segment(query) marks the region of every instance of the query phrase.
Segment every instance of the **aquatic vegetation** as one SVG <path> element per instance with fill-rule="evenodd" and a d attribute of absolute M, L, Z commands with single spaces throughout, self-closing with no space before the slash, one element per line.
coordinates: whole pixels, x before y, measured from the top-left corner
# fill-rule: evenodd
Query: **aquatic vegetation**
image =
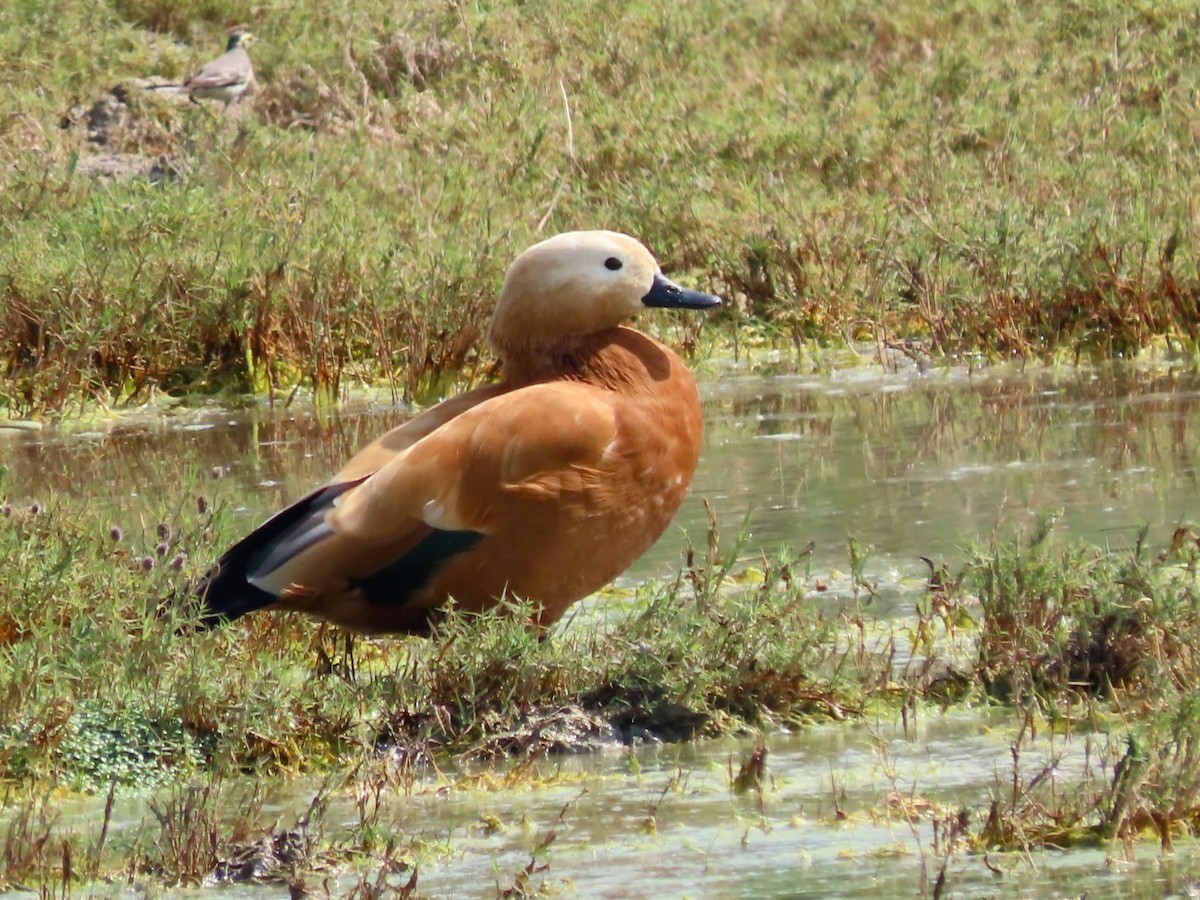
<path fill-rule="evenodd" d="M 731 540 L 712 508 L 672 575 L 609 591 L 580 605 L 543 640 L 506 615 L 451 615 L 430 640 L 368 640 L 289 616 L 197 634 L 187 588 L 218 548 L 287 488 L 275 454 L 308 459 L 301 483 L 375 428 L 353 418 L 336 423 L 293 422 L 315 439 L 298 445 L 281 425 L 255 431 L 249 451 L 223 434 L 218 453 L 195 453 L 189 468 L 125 455 L 136 488 L 101 497 L 75 485 L 107 476 L 117 457 L 96 438 L 70 442 L 65 470 L 32 487 L 48 457 L 44 443 L 17 444 L 0 487 L 0 564 L 9 575 L 0 584 L 0 777 L 5 795 L 0 837 L 7 882 L 90 881 L 94 874 L 180 884 L 250 873 L 316 890 L 327 874 L 405 887 L 417 872 L 445 872 L 466 836 L 424 832 L 417 821 L 396 822 L 395 799 L 494 794 L 498 805 L 569 786 L 602 795 L 605 787 L 552 774 L 566 754 L 628 761 L 632 780 L 638 754 L 702 753 L 707 739 L 742 734 L 744 742 L 703 771 L 679 763 L 676 788 L 659 769 L 629 830 L 656 840 L 672 840 L 676 804 L 701 784 L 730 798 L 725 811 L 749 844 L 778 833 L 793 816 L 807 828 L 856 827 L 873 820 L 910 825 L 932 887 L 941 866 L 951 888 L 961 868 L 1061 845 L 1132 856 L 1139 844 L 1174 846 L 1197 823 L 1195 682 L 1197 537 L 1192 526 L 1134 534 L 1119 550 L 1063 538 L 1058 512 L 952 555 L 931 546 L 925 566 L 880 566 L 867 542 L 843 537 L 841 557 L 807 547 L 763 555 L 745 534 Z M 931 724 L 989 708 L 995 781 L 965 799 L 932 783 L 883 785 L 846 797 L 855 772 L 832 772 L 820 804 L 781 813 L 777 800 L 795 774 L 779 761 L 785 734 L 892 728 L 917 736 Z M 501 810 L 488 829 L 517 850 L 495 877 L 503 890 L 533 861 L 526 884 L 556 881 L 555 858 L 579 830 L 571 812 L 553 848 L 532 852 L 549 812 L 525 826 Z M 333 827 L 316 814 L 298 838 L 299 808 L 283 816 L 240 816 L 246 784 L 284 790 L 315 778 L 340 812 Z M 1141 406 L 1126 413 L 1110 402 L 1119 450 L 1142 465 L 1165 452 L 1187 466 L 1188 432 L 1160 428 Z M 1042 408 L 991 385 L 980 406 L 1009 429 L 1058 434 Z M 947 416 L 867 462 L 881 476 L 914 452 L 934 457 L 942 432 L 971 432 Z M 895 402 L 872 404 L 870 395 L 846 401 L 858 415 L 895 427 Z M 1046 445 L 1046 459 L 1104 448 L 1073 433 L 1066 448 Z M 76 831 L 71 804 L 90 804 L 92 827 Z M 100 806 L 112 796 L 117 818 L 101 839 Z M 173 447 L 202 447 L 203 430 Z M 729 480 L 758 477 L 748 466 Z"/>

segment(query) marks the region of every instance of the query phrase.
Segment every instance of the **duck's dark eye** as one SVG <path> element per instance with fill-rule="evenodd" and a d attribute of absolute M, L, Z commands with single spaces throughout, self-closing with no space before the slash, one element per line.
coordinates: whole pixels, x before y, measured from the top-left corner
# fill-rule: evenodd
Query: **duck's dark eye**
<path fill-rule="evenodd" d="M 614 271 L 621 269 L 623 265 L 622 261 L 616 257 L 610 257 L 605 260 L 604 266 L 609 270 Z"/>

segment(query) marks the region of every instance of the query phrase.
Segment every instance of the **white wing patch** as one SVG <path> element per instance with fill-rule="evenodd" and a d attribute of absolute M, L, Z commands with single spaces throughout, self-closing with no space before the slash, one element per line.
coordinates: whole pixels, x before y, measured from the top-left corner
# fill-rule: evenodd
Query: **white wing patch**
<path fill-rule="evenodd" d="M 431 527 L 436 528 L 445 528 L 446 512 L 445 504 L 436 499 L 432 499 L 425 503 L 422 509 L 421 517 L 424 522 Z"/>

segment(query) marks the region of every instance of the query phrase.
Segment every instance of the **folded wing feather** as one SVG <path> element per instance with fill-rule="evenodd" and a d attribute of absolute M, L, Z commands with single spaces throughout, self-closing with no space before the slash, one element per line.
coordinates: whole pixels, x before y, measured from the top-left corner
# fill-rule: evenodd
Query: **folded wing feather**
<path fill-rule="evenodd" d="M 373 457 L 383 464 L 377 470 L 314 511 L 311 518 L 297 524 L 260 555 L 249 580 L 257 587 L 276 595 L 325 583 L 339 585 L 366 578 L 374 571 L 394 568 L 434 531 L 490 533 L 504 514 L 504 502 L 517 494 L 549 493 L 595 476 L 596 466 L 615 443 L 617 431 L 616 414 L 607 394 L 586 384 L 538 384 L 495 396 L 473 406 L 409 443 L 401 427 L 373 444 Z M 357 456 L 342 472 L 358 473 Z M 474 545 L 465 541 L 461 553 Z"/>

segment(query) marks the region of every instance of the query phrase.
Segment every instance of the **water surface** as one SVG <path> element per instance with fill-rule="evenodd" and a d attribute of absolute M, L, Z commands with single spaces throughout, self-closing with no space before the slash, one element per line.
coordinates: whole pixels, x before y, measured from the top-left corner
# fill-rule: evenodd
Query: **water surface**
<path fill-rule="evenodd" d="M 625 582 L 669 572 L 678 564 L 687 536 L 703 547 L 708 520 L 702 503 L 709 500 L 727 539 L 748 522 L 748 551 L 772 551 L 785 543 L 800 549 L 811 543 L 818 566 L 844 565 L 849 535 L 872 547 L 877 571 L 926 572 L 918 557 L 955 560 L 964 544 L 1028 525 L 1041 513 L 1056 513 L 1059 530 L 1113 546 L 1131 545 L 1144 524 L 1154 539 L 1164 540 L 1178 524 L 1199 519 L 1200 379 L 1194 370 L 1115 365 L 1081 370 L 958 369 L 882 374 L 872 367 L 825 375 L 761 377 L 726 374 L 702 383 L 707 422 L 705 447 L 689 499 L 662 540 L 626 575 Z M 230 483 L 222 485 L 249 529 L 277 509 L 321 483 L 360 446 L 412 413 L 389 405 L 358 404 L 321 419 L 308 410 L 193 408 L 84 433 L 0 430 L 0 462 L 10 470 L 3 489 L 11 496 L 44 500 L 49 492 L 76 501 L 111 504 L 116 518 L 140 496 L 212 491 L 211 474 L 218 470 Z"/>
<path fill-rule="evenodd" d="M 1010 713 L 963 711 L 911 721 L 907 730 L 888 723 L 831 724 L 767 738 L 767 777 L 761 793 L 734 794 L 729 781 L 749 749 L 735 738 L 539 761 L 510 788 L 489 777 L 472 784 L 469 771 L 447 771 L 384 797 L 376 831 L 425 848 L 417 876 L 423 897 L 487 897 L 511 886 L 551 830 L 556 837 L 540 854 L 528 887 L 546 886 L 554 895 L 624 898 L 687 897 L 879 897 L 929 895 L 943 866 L 950 897 L 1131 897 L 1193 896 L 1200 878 L 1200 855 L 1193 844 L 1180 840 L 1173 856 L 1163 857 L 1153 843 L 982 855 L 948 853 L 944 823 L 960 814 L 985 818 L 992 799 L 1011 792 L 1014 775 L 1024 784 L 1044 769 L 1073 790 L 1097 759 L 1097 739 L 1084 735 L 1026 737 L 1014 765 Z M 277 785 L 263 812 L 288 828 L 304 812 L 317 786 L 304 780 Z M 213 895 L 235 900 L 261 900 L 280 895 L 281 885 L 213 883 L 198 891 L 169 892 L 178 896 Z M 119 801 L 109 841 L 128 841 L 151 818 L 143 801 Z M 352 789 L 341 792 L 325 816 L 325 831 L 354 828 L 358 820 Z M 95 801 L 64 814 L 63 826 L 94 835 L 99 816 Z M 359 876 L 344 871 L 327 882 L 335 896 L 352 888 Z M 114 884 L 100 896 L 141 897 L 140 890 Z M 376 872 L 368 861 L 362 869 L 370 881 Z M 930 822 L 943 822 L 940 838 Z"/>

